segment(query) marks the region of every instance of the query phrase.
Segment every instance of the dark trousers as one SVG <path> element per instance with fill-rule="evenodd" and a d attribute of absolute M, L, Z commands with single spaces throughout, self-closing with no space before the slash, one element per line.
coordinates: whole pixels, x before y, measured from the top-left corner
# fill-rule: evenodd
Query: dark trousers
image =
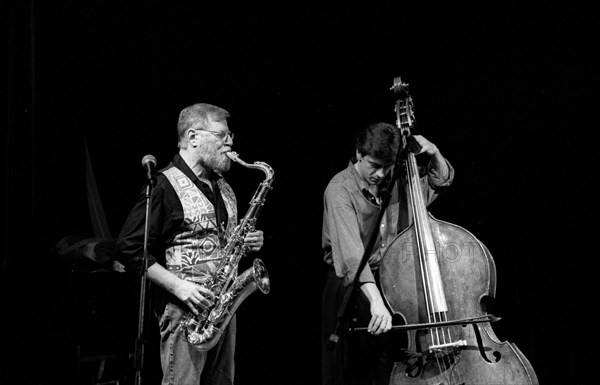
<path fill-rule="evenodd" d="M 329 339 L 335 328 L 338 319 L 337 315 L 346 290 L 343 284 L 343 279 L 337 277 L 333 269 L 330 269 L 323 292 L 322 307 L 322 385 L 388 385 L 394 362 L 399 355 L 401 349 L 405 348 L 405 336 L 392 332 L 374 336 L 365 331 L 348 332 L 349 326 L 367 326 L 371 317 L 369 301 L 359 289 L 354 297 L 354 301 L 348 305 L 348 312 L 338 333 L 339 339 L 337 343 L 330 343 Z"/>

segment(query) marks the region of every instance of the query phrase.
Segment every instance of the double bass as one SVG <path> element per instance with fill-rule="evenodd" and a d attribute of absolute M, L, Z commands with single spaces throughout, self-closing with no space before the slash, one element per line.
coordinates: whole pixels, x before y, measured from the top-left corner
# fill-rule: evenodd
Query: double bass
<path fill-rule="evenodd" d="M 500 342 L 490 324 L 499 319 L 486 312 L 485 299 L 494 297 L 496 288 L 496 271 L 494 261 L 487 247 L 469 231 L 459 226 L 436 219 L 427 210 L 421 189 L 417 160 L 414 153 L 405 151 L 402 159 L 406 166 L 407 194 L 408 206 L 412 213 L 412 223 L 393 240 L 384 253 L 380 268 L 380 277 L 383 295 L 396 318 L 400 316 L 404 324 L 395 328 L 407 331 L 408 342 L 402 358 L 394 364 L 389 385 L 421 384 L 436 385 L 488 384 L 539 384 L 533 368 L 523 353 L 512 342 Z M 400 96 L 395 105 L 397 122 L 405 149 L 414 126 L 415 120 L 413 102 L 408 90 L 408 84 L 396 77 L 391 89 Z"/>

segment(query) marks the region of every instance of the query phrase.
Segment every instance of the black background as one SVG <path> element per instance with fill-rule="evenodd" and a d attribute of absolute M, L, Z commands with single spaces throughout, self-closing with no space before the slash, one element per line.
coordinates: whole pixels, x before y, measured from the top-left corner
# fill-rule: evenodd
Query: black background
<path fill-rule="evenodd" d="M 238 311 L 237 384 L 315 384 L 320 382 L 320 294 L 325 272 L 320 253 L 322 193 L 329 179 L 348 164 L 356 128 L 377 121 L 394 122 L 395 96 L 389 89 L 398 75 L 410 84 L 420 133 L 435 143 L 456 168 L 455 184 L 429 208 L 436 217 L 469 229 L 490 249 L 497 265 L 497 298 L 492 311 L 503 319 L 492 326 L 501 341 L 513 341 L 531 362 L 542 384 L 575 384 L 589 364 L 584 351 L 594 344 L 590 321 L 594 303 L 585 299 L 593 283 L 594 237 L 584 230 L 595 229 L 590 211 L 596 197 L 593 131 L 597 123 L 592 117 L 595 93 L 593 12 L 572 2 L 552 6 L 538 1 L 510 1 L 491 5 L 468 1 L 457 4 L 306 2 L 242 2 L 76 1 L 9 1 L 3 5 L 7 49 L 2 157 L 3 176 L 2 283 L 6 299 L 3 315 L 5 367 L 1 374 L 15 383 L 50 384 L 91 383 L 98 363 L 77 364 L 77 346 L 94 354 L 118 352 L 118 360 L 108 360 L 104 375 L 131 382 L 131 369 L 126 356 L 137 333 L 137 284 L 134 276 L 68 273 L 52 249 L 66 235 L 94 237 L 86 197 L 84 163 L 86 142 L 111 233 L 115 237 L 145 179 L 140 162 L 145 154 L 154 154 L 162 168 L 176 152 L 176 121 L 180 109 L 197 102 L 213 103 L 231 111 L 230 128 L 236 133 L 234 148 L 246 162 L 265 161 L 273 167 L 277 177 L 258 222 L 267 240 L 260 256 L 271 274 L 272 290 L 268 297 L 253 293 Z M 228 175 L 243 213 L 264 174 L 234 166 Z M 156 350 L 150 345 L 143 377 L 146 385 L 158 382 Z M 574 333 L 591 328 L 591 342 Z"/>

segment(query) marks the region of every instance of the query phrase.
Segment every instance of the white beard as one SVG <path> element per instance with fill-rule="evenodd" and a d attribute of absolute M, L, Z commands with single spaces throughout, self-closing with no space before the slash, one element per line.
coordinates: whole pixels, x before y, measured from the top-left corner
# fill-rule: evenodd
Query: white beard
<path fill-rule="evenodd" d="M 202 157 L 201 161 L 204 166 L 220 174 L 228 171 L 231 167 L 231 160 L 223 153 L 219 153 L 212 151 L 210 151 Z"/>

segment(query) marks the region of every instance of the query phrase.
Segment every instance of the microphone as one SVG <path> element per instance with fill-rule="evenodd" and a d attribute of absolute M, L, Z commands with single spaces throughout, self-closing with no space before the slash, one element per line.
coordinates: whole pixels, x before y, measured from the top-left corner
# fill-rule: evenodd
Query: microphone
<path fill-rule="evenodd" d="M 142 165 L 146 171 L 146 176 L 147 178 L 150 182 L 152 186 L 154 186 L 156 181 L 156 177 L 155 168 L 157 163 L 156 159 L 153 155 L 147 154 L 149 155 L 144 156 L 142 160 Z"/>

